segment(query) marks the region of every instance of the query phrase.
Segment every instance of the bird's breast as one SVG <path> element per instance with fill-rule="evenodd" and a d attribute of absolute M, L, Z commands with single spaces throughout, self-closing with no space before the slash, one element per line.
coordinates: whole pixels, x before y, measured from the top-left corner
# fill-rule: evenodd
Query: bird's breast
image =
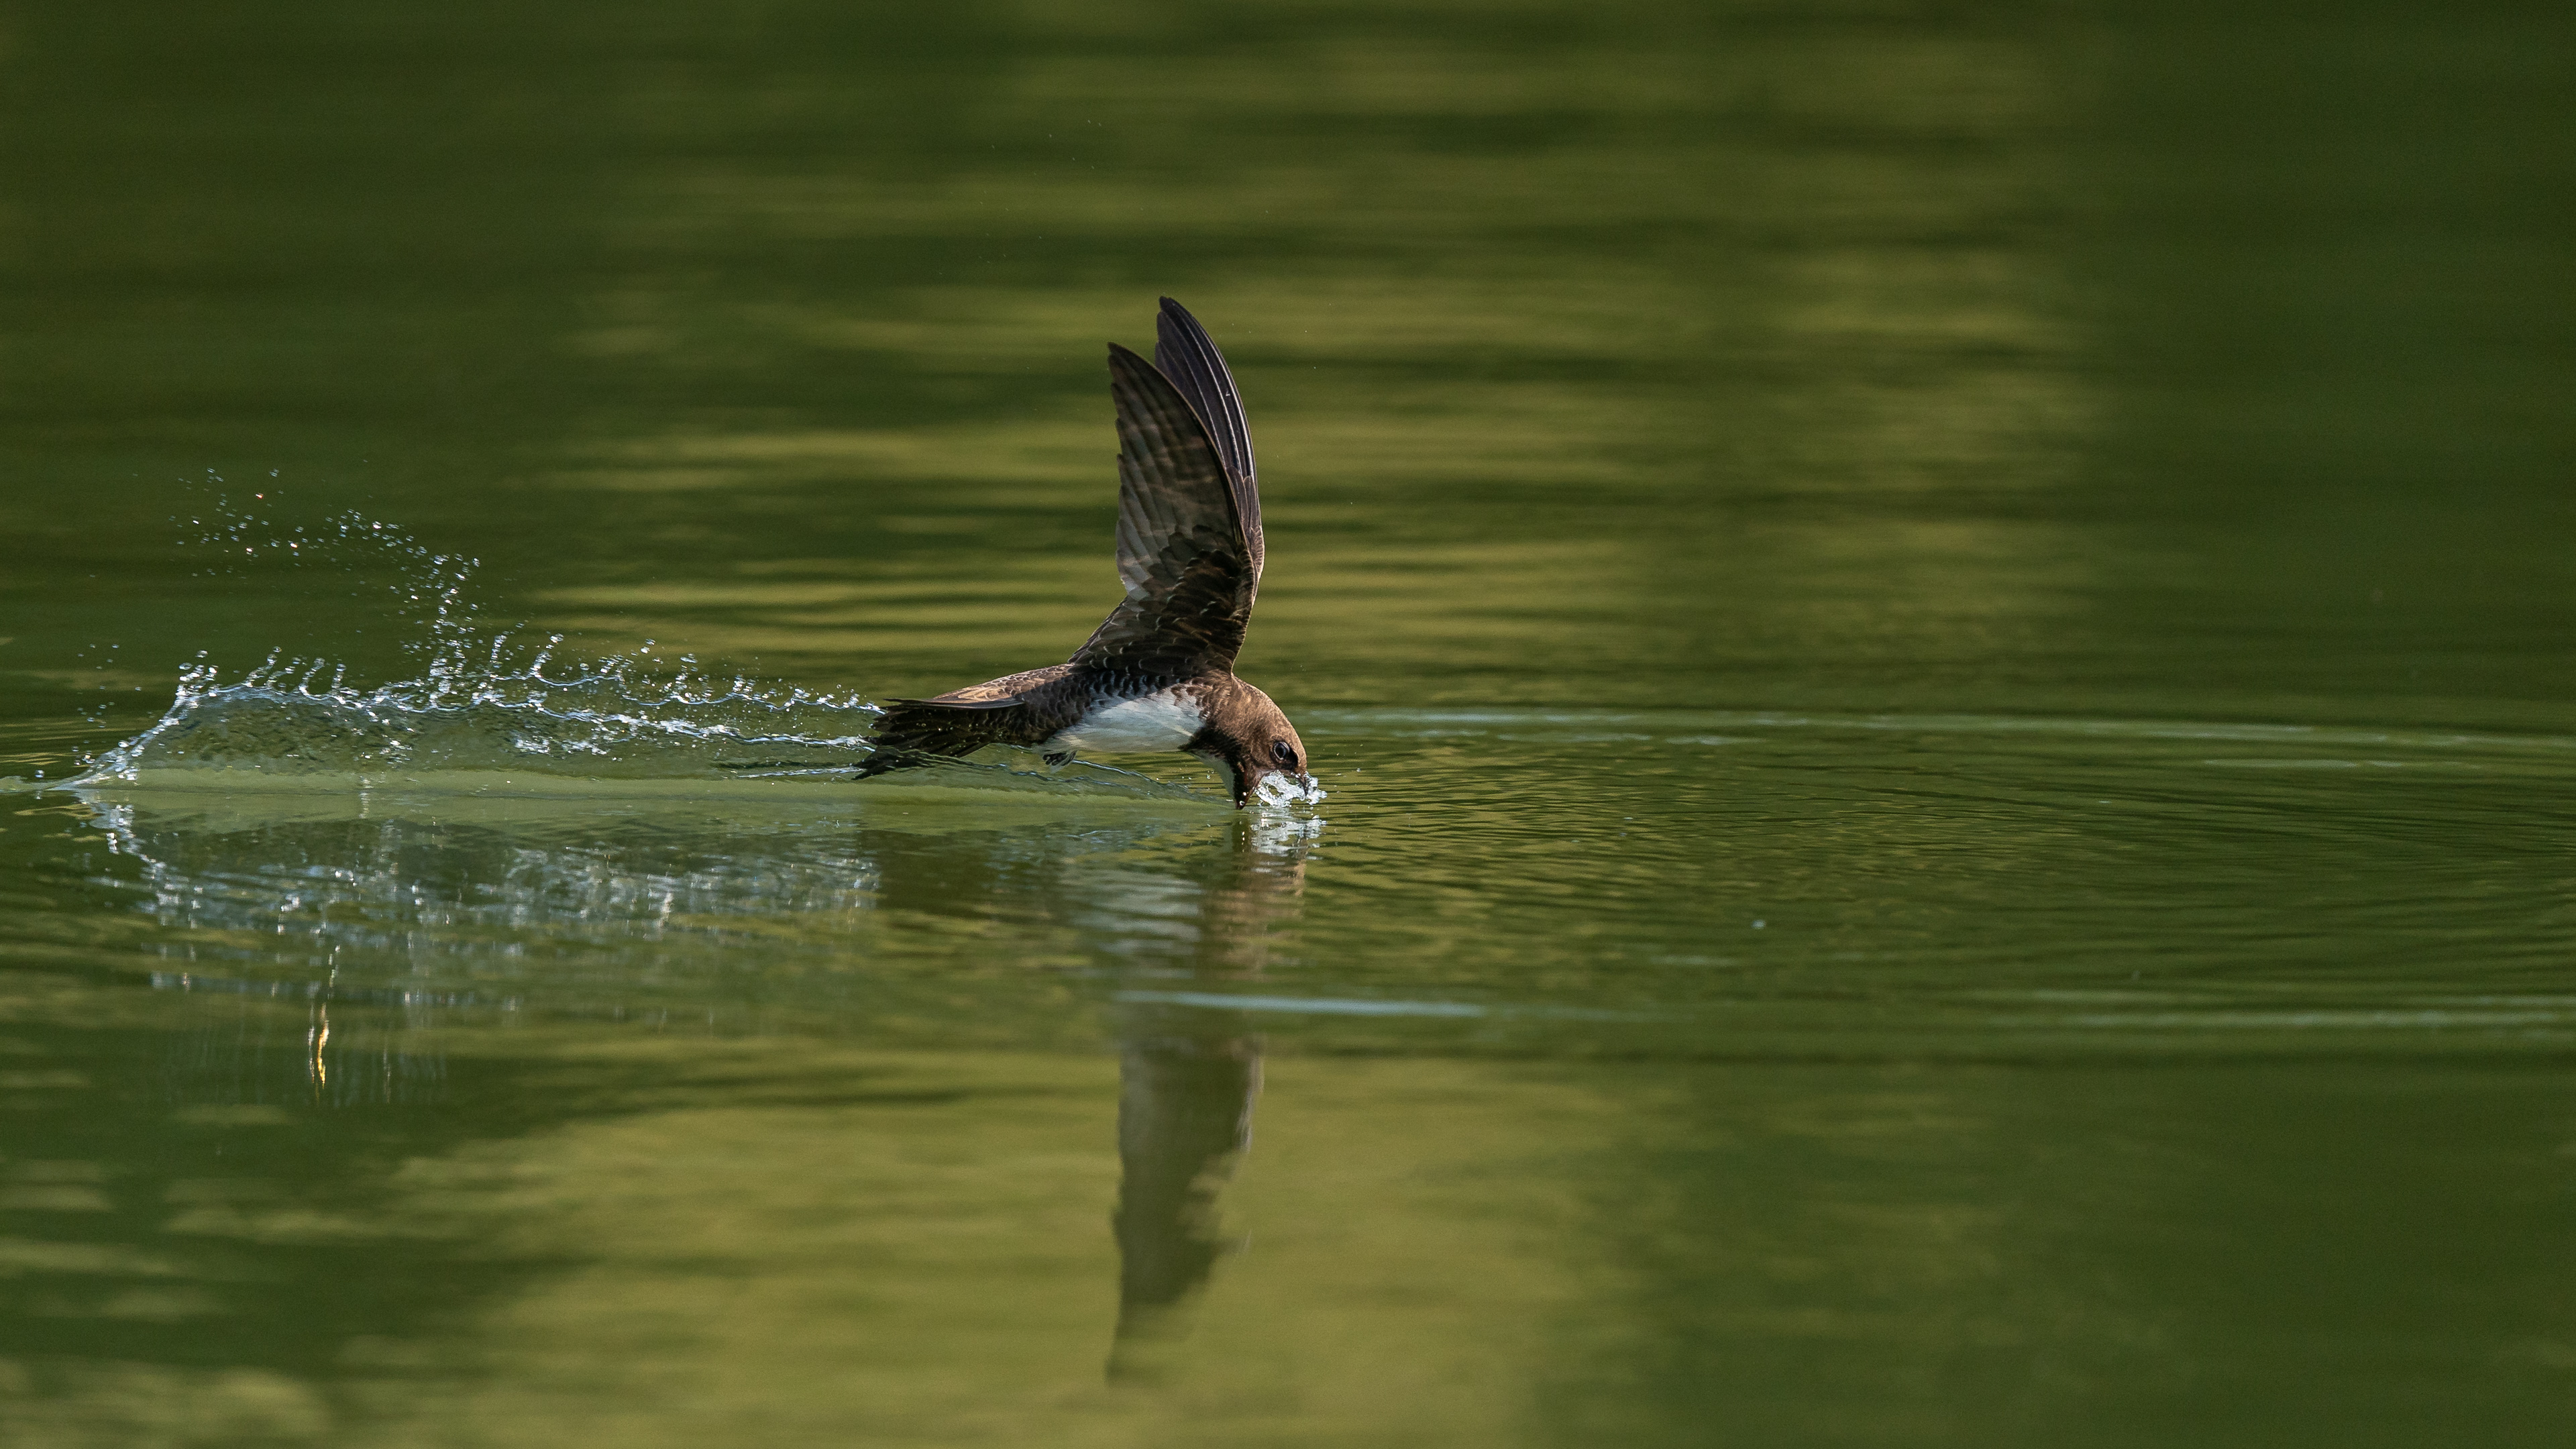
<path fill-rule="evenodd" d="M 1103 702 L 1044 743 L 1049 750 L 1077 749 L 1104 752 L 1146 752 L 1179 749 L 1198 734 L 1205 721 L 1196 699 L 1178 687 L 1143 696 Z"/>

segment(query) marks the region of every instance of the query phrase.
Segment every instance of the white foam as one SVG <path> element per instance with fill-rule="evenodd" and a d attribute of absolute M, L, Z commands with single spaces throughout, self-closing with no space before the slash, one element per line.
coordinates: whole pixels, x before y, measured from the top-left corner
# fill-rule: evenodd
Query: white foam
<path fill-rule="evenodd" d="M 1265 806 L 1283 807 L 1295 804 L 1318 805 L 1326 798 L 1326 793 L 1312 776 L 1273 774 L 1264 777 L 1254 791 L 1255 797 Z"/>

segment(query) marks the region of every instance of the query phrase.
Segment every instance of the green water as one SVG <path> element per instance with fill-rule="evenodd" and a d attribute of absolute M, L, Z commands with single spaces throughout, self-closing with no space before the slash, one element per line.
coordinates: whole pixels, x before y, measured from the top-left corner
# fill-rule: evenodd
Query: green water
<path fill-rule="evenodd" d="M 2557 1445 L 2576 1418 L 2576 553 L 2572 26 L 2558 8 L 1705 5 L 136 4 L 0 10 L 0 1269 L 0 1435 L 10 1444 Z M 883 699 L 1061 659 L 1117 597 L 1104 341 L 1147 344 L 1159 293 L 1187 301 L 1233 357 L 1260 445 L 1270 563 L 1243 670 L 1295 718 L 1330 798 L 1299 815 L 1226 812 L 1188 760 L 1070 786 L 989 770 L 926 789 L 728 775 L 751 734 L 825 760 Z M 171 712 L 133 777 L 58 788 Z M 329 663 L 244 686 L 269 654 Z"/>

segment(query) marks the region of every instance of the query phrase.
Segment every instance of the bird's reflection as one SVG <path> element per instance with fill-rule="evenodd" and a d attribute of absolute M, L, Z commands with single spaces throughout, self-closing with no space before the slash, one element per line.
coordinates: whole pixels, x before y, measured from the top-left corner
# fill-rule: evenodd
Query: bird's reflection
<path fill-rule="evenodd" d="M 1299 908 L 1308 853 L 1321 822 L 1252 817 L 1025 816 L 1004 823 L 963 810 L 894 820 L 828 808 L 798 818 L 692 819 L 664 809 L 618 822 L 590 812 L 454 802 L 396 810 L 201 802 L 182 808 L 97 799 L 94 817 L 112 848 L 135 866 L 136 907 L 160 921 L 158 986 L 208 997 L 171 1050 L 169 1086 L 183 1106 L 305 1102 L 319 1109 L 438 1104 L 450 1089 L 443 1055 L 411 1048 L 423 1027 L 541 1002 L 551 1014 L 632 1019 L 688 1002 L 710 1012 L 734 992 L 749 944 L 771 965 L 793 953 L 781 940 L 845 958 L 849 923 L 865 915 L 998 919 L 1075 935 L 1082 954 L 1115 980 L 1142 978 L 1159 987 L 1254 977 L 1269 967 Z M 1120 1192 L 1111 1223 L 1121 1262 L 1111 1377 L 1144 1375 L 1229 1247 L 1216 1202 L 1250 1142 L 1263 1048 L 1238 1011 L 1111 994 L 1108 1020 L 1120 1058 Z M 850 979 L 838 969 L 812 973 L 817 992 Z"/>
<path fill-rule="evenodd" d="M 1261 1077 L 1261 1043 L 1234 1011 L 1158 1002 L 1122 1002 L 1113 1006 L 1112 1026 L 1121 1056 L 1118 1137 L 1122 1185 L 1112 1224 L 1121 1259 L 1118 1319 L 1108 1371 L 1113 1379 L 1150 1374 L 1153 1346 L 1179 1336 L 1182 1306 L 1204 1286 L 1229 1245 L 1219 1223 L 1216 1198 L 1249 1144 Z M 1237 816 L 1212 840 L 1194 840 L 1192 849 L 1162 852 L 1149 868 L 1127 855 L 1090 855 L 1055 860 L 1024 874 L 1024 888 L 1057 898 L 1066 917 L 1082 919 L 1095 948 L 1168 985 L 1175 979 L 1213 981 L 1258 975 L 1299 907 L 1307 856 L 1320 822 Z M 958 847 L 879 857 L 877 881 L 882 902 L 918 907 L 985 898 L 962 890 Z M 991 880 L 997 862 L 972 863 L 974 874 Z"/>
<path fill-rule="evenodd" d="M 1121 1186 L 1114 1222 L 1121 1263 L 1116 1341 L 1108 1367 L 1112 1378 L 1132 1376 L 1146 1365 L 1145 1348 L 1179 1328 L 1175 1310 L 1205 1285 L 1226 1244 L 1217 1219 L 1216 1198 L 1250 1140 L 1253 1110 L 1262 1077 L 1259 1039 L 1175 1022 L 1176 1031 L 1158 1032 L 1136 1021 L 1122 1044 L 1119 1119 Z"/>
<path fill-rule="evenodd" d="M 1261 1041 L 1228 1012 L 1139 1001 L 1120 1005 L 1117 1025 L 1121 1054 L 1119 1129 L 1121 1188 L 1114 1224 L 1121 1260 L 1119 1317 L 1108 1372 L 1114 1380 L 1149 1372 L 1151 1345 L 1178 1333 L 1177 1309 L 1205 1285 L 1226 1247 L 1215 1199 L 1250 1144 L 1253 1114 L 1261 1083 Z M 1190 954 L 1193 975 L 1242 978 L 1262 971 L 1273 944 L 1299 907 L 1310 835 L 1271 821 L 1238 820 L 1226 850 L 1202 856 L 1204 873 Z"/>

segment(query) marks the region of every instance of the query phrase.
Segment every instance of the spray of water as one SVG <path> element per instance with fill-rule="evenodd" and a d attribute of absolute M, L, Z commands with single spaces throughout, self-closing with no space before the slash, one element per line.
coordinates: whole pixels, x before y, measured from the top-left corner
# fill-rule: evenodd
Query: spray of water
<path fill-rule="evenodd" d="M 845 777 L 869 752 L 866 736 L 880 710 L 858 691 L 829 692 L 704 673 L 685 655 L 674 670 L 654 659 L 655 641 L 623 655 L 571 658 L 561 634 L 532 638 L 476 625 L 468 593 L 477 560 L 430 549 L 397 527 L 353 513 L 283 532 L 219 499 L 197 522 L 219 567 L 281 559 L 297 567 L 393 564 L 393 591 L 418 668 L 409 678 L 371 685 L 353 683 L 343 662 L 274 651 L 246 671 L 230 675 L 202 651 L 182 672 L 172 703 L 153 725 L 101 752 L 74 786 L 131 783 L 181 772 L 236 771 L 228 777 L 343 776 L 363 780 L 462 772 L 607 778 Z M 995 762 L 956 762 L 885 777 L 897 786 L 934 784 L 1056 793 L 1189 797 L 1195 791 L 1090 762 L 1050 768 L 1032 752 Z"/>
<path fill-rule="evenodd" d="M 875 708 L 854 697 L 762 686 L 740 678 L 717 685 L 688 672 L 663 679 L 645 673 L 632 655 L 558 667 L 555 636 L 530 653 L 499 633 L 474 654 L 443 647 L 427 671 L 413 678 L 366 688 L 348 683 L 344 669 L 324 659 L 271 656 L 236 679 L 201 659 L 184 670 L 171 705 L 151 727 L 104 752 L 85 779 L 134 781 L 146 770 L 229 769 L 291 774 L 501 770 L 601 777 L 717 775 L 736 752 L 752 750 L 764 760 L 843 767 L 866 756 L 864 730 Z"/>
<path fill-rule="evenodd" d="M 1311 778 L 1274 774 L 1263 778 L 1255 788 L 1254 795 L 1262 804 L 1275 808 L 1283 808 L 1293 805 L 1317 805 L 1326 798 L 1326 792 Z"/>

